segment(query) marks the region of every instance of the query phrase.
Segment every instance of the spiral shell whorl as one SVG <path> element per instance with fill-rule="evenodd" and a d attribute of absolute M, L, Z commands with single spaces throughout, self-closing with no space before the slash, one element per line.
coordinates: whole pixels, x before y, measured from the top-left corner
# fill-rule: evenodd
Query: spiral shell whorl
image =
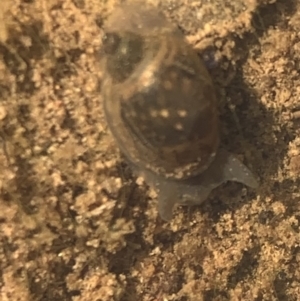
<path fill-rule="evenodd" d="M 139 4 L 125 4 L 115 10 L 106 23 L 103 44 L 103 57 L 104 75 L 102 81 L 103 104 L 107 123 L 117 143 L 136 175 L 143 177 L 150 186 L 157 190 L 160 216 L 167 221 L 171 219 L 173 206 L 177 203 L 190 204 L 199 204 L 206 199 L 212 190 L 227 181 L 237 181 L 254 188 L 258 186 L 256 179 L 246 166 L 241 163 L 236 157 L 219 146 L 219 121 L 213 84 L 204 64 L 184 38 L 180 31 L 155 8 Z"/>
<path fill-rule="evenodd" d="M 112 31 L 121 41 L 125 41 L 117 51 L 112 54 L 108 54 L 106 63 L 109 76 L 104 79 L 104 105 L 107 118 L 110 122 L 112 130 L 123 151 L 133 163 L 147 169 L 170 178 L 183 179 L 201 173 L 212 161 L 218 147 L 219 140 L 218 119 L 215 96 L 210 78 L 205 67 L 193 49 L 189 46 L 180 33 L 172 27 L 160 31 L 149 29 L 144 24 L 132 29 L 132 33 L 123 30 L 123 26 L 117 31 Z M 135 68 L 130 70 L 128 77 L 121 80 L 112 73 L 110 65 L 113 61 L 119 62 L 123 52 L 127 55 L 129 67 L 131 62 L 135 62 Z M 136 50 L 137 38 L 141 28 L 144 34 L 141 45 L 141 49 Z M 120 63 L 114 70 L 120 69 Z M 117 29 L 115 22 L 112 29 Z M 111 34 L 110 27 L 106 31 Z M 120 73 L 125 72 L 125 66 Z"/>

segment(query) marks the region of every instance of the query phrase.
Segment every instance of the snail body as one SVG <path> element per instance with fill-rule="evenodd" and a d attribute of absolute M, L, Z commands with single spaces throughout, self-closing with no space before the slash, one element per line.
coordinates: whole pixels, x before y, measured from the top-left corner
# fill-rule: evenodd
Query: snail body
<path fill-rule="evenodd" d="M 138 176 L 143 176 L 148 184 L 158 191 L 159 213 L 164 220 L 171 220 L 173 206 L 177 203 L 185 203 L 198 204 L 207 198 L 212 189 L 227 181 L 237 181 L 256 188 L 257 183 L 250 171 L 231 154 L 220 147 L 219 121 L 216 98 L 212 82 L 204 64 L 176 27 L 154 7 L 135 4 L 125 4 L 115 10 L 106 23 L 103 44 L 103 65 L 105 73 L 103 78 L 102 89 L 104 111 L 108 125 L 119 147 Z"/>

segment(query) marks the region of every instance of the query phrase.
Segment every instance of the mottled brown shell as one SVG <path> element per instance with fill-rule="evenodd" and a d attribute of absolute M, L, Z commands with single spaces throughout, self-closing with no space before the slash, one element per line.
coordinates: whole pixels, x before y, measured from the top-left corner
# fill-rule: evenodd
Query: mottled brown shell
<path fill-rule="evenodd" d="M 108 123 L 121 149 L 133 164 L 137 165 L 169 178 L 184 179 L 200 173 L 207 168 L 215 156 L 219 143 L 218 115 L 215 94 L 210 77 L 202 61 L 177 29 L 165 21 L 165 17 L 150 9 L 143 13 L 131 16 L 137 11 L 128 6 L 125 14 L 115 12 L 107 23 L 105 36 L 103 42 L 105 75 L 103 81 L 104 108 Z"/>
<path fill-rule="evenodd" d="M 176 27 L 174 27 L 158 9 L 146 5 L 142 2 L 135 4 L 124 4 L 115 10 L 106 23 L 103 44 L 102 58 L 104 74 L 102 90 L 104 109 L 108 125 L 115 139 L 136 175 L 144 177 L 147 183 L 158 192 L 158 209 L 161 217 L 165 220 L 171 220 L 172 210 L 175 204 L 199 204 L 205 200 L 213 189 L 228 181 L 237 181 L 256 188 L 258 184 L 252 173 L 235 156 L 219 146 L 219 126 L 216 99 L 210 77 L 203 63 Z"/>

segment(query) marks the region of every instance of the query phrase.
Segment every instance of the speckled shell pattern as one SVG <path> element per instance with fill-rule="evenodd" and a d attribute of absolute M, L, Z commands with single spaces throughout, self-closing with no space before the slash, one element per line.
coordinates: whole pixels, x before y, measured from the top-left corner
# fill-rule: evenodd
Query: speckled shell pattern
<path fill-rule="evenodd" d="M 106 23 L 105 29 L 106 33 L 116 33 L 121 40 L 131 34 L 141 38 L 142 44 L 142 56 L 128 75 L 121 80 L 107 67 L 114 59 L 108 55 L 103 55 L 103 61 L 105 73 L 103 78 L 102 91 L 105 115 L 109 126 L 121 150 L 132 164 L 140 168 L 144 168 L 167 178 L 176 179 L 185 179 L 199 174 L 205 170 L 213 160 L 219 145 L 219 126 L 216 100 L 213 86 L 209 75 L 203 63 L 193 49 L 186 41 L 180 31 L 155 10 L 146 7 L 137 9 L 126 6 L 116 10 Z"/>

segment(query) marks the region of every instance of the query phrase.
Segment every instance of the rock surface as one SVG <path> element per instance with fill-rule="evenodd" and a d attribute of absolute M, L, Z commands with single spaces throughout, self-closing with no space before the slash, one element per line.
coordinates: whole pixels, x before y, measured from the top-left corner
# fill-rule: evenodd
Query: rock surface
<path fill-rule="evenodd" d="M 259 176 L 261 185 L 255 194 L 233 183 L 222 186 L 203 205 L 190 208 L 178 207 L 170 224 L 158 219 L 156 197 L 140 179 L 135 179 L 124 162 L 104 121 L 99 88 L 102 72 L 97 63 L 105 19 L 120 0 L 50 0 L 46 1 L 24 0 L 7 0 L 0 10 L 0 265 L 0 300 L 133 301 L 300 300 L 300 237 L 299 233 L 300 211 L 300 124 L 299 120 L 300 4 L 298 0 L 244 0 L 234 1 L 148 0 L 161 8 L 173 22 L 179 26 L 191 44 L 206 61 L 217 89 L 222 122 L 224 144 L 244 162 L 252 162 L 251 169 Z"/>

